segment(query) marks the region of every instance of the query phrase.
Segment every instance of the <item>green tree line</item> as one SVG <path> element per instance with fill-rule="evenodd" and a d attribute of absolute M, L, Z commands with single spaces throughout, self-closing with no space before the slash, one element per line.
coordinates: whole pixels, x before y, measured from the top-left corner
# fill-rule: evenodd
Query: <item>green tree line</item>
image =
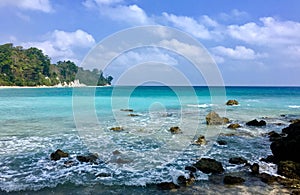
<path fill-rule="evenodd" d="M 26 49 L 20 46 L 14 47 L 12 43 L 8 43 L 6 44 L 0 45 L 0 86 L 39 86 L 43 85 L 50 86 L 56 85 L 60 83 L 66 83 L 68 84 L 73 81 L 77 78 L 82 83 L 88 85 L 105 85 L 109 84 L 110 85 L 113 78 L 111 76 L 105 77 L 102 71 L 95 69 L 91 71 L 89 70 L 85 70 L 82 68 L 77 66 L 74 62 L 70 61 L 60 61 L 55 64 L 51 64 L 50 58 L 46 55 L 43 54 L 42 50 L 33 47 Z"/>

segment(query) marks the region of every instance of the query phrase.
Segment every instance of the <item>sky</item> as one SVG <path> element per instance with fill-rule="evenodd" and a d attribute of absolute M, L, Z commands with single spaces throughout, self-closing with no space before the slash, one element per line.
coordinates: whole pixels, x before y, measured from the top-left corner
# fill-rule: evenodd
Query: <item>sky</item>
<path fill-rule="evenodd" d="M 42 50 L 55 63 L 60 60 L 72 60 L 79 66 L 91 49 L 107 37 L 125 29 L 148 25 L 160 25 L 174 28 L 184 32 L 191 36 L 204 46 L 216 63 L 226 86 L 228 85 L 300 86 L 300 1 L 296 0 L 229 0 L 189 0 L 183 1 L 167 0 L 25 0 L 0 0 L 0 45 L 10 42 L 16 45 L 20 45 L 25 48 L 36 47 Z M 161 50 L 147 48 L 140 51 L 129 51 L 114 61 L 115 67 L 104 70 L 105 74 L 114 76 L 114 82 L 120 77 L 122 68 L 118 68 L 118 63 L 127 67 L 143 61 L 154 59 L 184 71 L 192 85 L 205 85 L 199 75 L 195 74 L 192 65 L 172 53 Z M 142 76 L 148 72 L 140 72 Z M 165 74 L 161 69 L 161 75 Z"/>

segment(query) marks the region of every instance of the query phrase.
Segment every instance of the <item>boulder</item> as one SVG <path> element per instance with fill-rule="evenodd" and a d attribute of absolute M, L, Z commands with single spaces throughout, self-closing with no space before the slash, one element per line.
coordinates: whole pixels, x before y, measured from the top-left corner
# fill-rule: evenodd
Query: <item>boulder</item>
<path fill-rule="evenodd" d="M 260 178 L 262 182 L 269 184 L 271 184 L 275 182 L 276 180 L 277 182 L 277 177 L 266 173 L 261 173 L 263 174 L 259 174 L 259 178 Z"/>
<path fill-rule="evenodd" d="M 178 126 L 174 126 L 176 127 L 172 127 L 171 126 L 170 131 L 172 134 L 177 134 L 182 133 L 181 130 Z"/>
<path fill-rule="evenodd" d="M 209 125 L 220 125 L 225 124 L 229 122 L 229 119 L 225 117 L 221 117 L 215 112 L 214 111 L 210 112 L 210 113 L 206 115 L 206 124 Z"/>
<path fill-rule="evenodd" d="M 276 161 L 276 160 L 273 155 L 268 155 L 267 158 L 262 158 L 259 160 L 267 163 L 275 163 Z"/>
<path fill-rule="evenodd" d="M 230 184 L 228 185 L 239 184 L 244 183 L 245 181 L 244 179 L 240 177 L 230 176 L 225 176 L 223 180 L 224 184 Z"/>
<path fill-rule="evenodd" d="M 258 126 L 256 127 L 266 126 L 266 122 L 263 120 L 257 121 L 255 118 L 254 120 L 247 122 L 246 125 L 251 126 Z"/>
<path fill-rule="evenodd" d="M 247 164 L 248 163 L 247 160 L 242 157 L 234 157 L 229 159 L 229 163 L 238 165 L 243 164 Z"/>
<path fill-rule="evenodd" d="M 250 166 L 251 173 L 254 174 L 259 174 L 259 164 L 258 163 L 254 163 L 254 164 Z"/>
<path fill-rule="evenodd" d="M 95 164 L 97 164 L 98 154 L 94 153 L 96 154 L 91 154 L 84 156 L 80 155 L 76 157 L 77 160 L 81 162 L 89 162 Z"/>
<path fill-rule="evenodd" d="M 114 127 L 110 128 L 110 130 L 115 131 L 123 131 L 124 130 L 123 127 L 121 127 L 117 126 L 119 127 Z"/>
<path fill-rule="evenodd" d="M 295 162 L 291 161 L 280 161 L 278 164 L 278 168 L 277 173 L 283 176 L 293 179 L 300 179 L 300 163 Z"/>
<path fill-rule="evenodd" d="M 198 138 L 194 143 L 194 144 L 199 145 L 206 145 L 207 143 L 207 142 L 205 138 L 206 137 L 202 135 L 198 137 Z"/>
<path fill-rule="evenodd" d="M 58 148 L 55 152 L 51 153 L 50 158 L 51 160 L 55 160 L 56 161 L 61 159 L 62 158 L 68 157 L 69 155 L 69 154 L 59 149 Z"/>
<path fill-rule="evenodd" d="M 235 129 L 241 127 L 238 123 L 233 123 L 235 124 L 231 124 L 226 128 Z"/>
<path fill-rule="evenodd" d="M 194 173 L 198 170 L 194 167 L 192 166 L 187 166 L 186 165 L 185 170 L 191 171 L 190 172 Z"/>
<path fill-rule="evenodd" d="M 227 145 L 227 142 L 224 140 L 219 140 L 216 142 L 220 145 Z"/>
<path fill-rule="evenodd" d="M 182 175 L 177 178 L 177 183 L 181 186 L 186 186 L 184 187 L 192 185 L 195 181 L 195 178 L 193 174 L 191 173 L 190 173 L 188 178 L 186 178 L 186 177 Z"/>
<path fill-rule="evenodd" d="M 281 139 L 281 135 L 278 133 L 274 131 L 272 131 L 268 133 L 269 139 L 270 141 L 274 141 L 279 140 Z"/>
<path fill-rule="evenodd" d="M 158 189 L 163 190 L 168 190 L 177 189 L 181 187 L 177 185 L 172 182 L 161 182 L 163 183 L 158 183 L 157 186 Z"/>
<path fill-rule="evenodd" d="M 205 158 L 203 158 L 194 164 L 192 165 L 195 167 L 199 170 L 206 174 L 213 173 L 223 173 L 224 171 L 224 169 L 221 163 L 213 159 Z"/>
<path fill-rule="evenodd" d="M 228 100 L 226 104 L 226 105 L 230 106 L 237 105 L 240 103 L 236 100 Z"/>
<path fill-rule="evenodd" d="M 300 121 L 296 123 L 290 124 L 288 127 L 283 129 L 282 132 L 287 134 L 287 136 L 280 139 L 272 142 L 271 146 L 270 146 L 275 159 L 278 163 L 280 161 L 284 161 L 288 160 L 298 162 L 300 163 L 300 157 L 299 153 L 300 149 Z"/>

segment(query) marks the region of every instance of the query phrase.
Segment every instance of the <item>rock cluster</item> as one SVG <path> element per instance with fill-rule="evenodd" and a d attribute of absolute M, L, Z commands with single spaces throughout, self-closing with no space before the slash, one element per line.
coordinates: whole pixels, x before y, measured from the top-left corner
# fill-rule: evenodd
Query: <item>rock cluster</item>
<path fill-rule="evenodd" d="M 231 106 L 235 105 L 239 105 L 239 102 L 236 100 L 228 100 L 226 103 L 226 105 Z"/>
<path fill-rule="evenodd" d="M 218 113 L 217 115 L 217 113 L 213 111 L 211 112 L 210 113 L 206 115 L 206 124 L 209 125 L 220 125 L 225 124 L 229 122 L 229 119 L 225 117 L 220 117 Z"/>

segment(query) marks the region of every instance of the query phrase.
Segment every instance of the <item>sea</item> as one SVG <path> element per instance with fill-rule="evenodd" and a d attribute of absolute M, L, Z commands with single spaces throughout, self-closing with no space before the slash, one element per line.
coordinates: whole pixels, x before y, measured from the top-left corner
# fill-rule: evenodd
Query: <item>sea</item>
<path fill-rule="evenodd" d="M 276 165 L 259 160 L 271 154 L 270 143 L 267 133 L 273 131 L 280 133 L 282 129 L 290 124 L 290 120 L 300 118 L 300 88 L 296 87 L 214 87 L 200 86 L 194 87 L 172 86 L 109 86 L 105 87 L 55 88 L 0 88 L 0 194 L 162 194 L 290 194 L 289 190 L 276 184 L 268 185 L 249 175 L 249 166 L 229 164 L 228 160 L 232 157 L 243 157 L 251 164 L 256 163 L 260 164 L 260 172 L 276 175 Z M 219 175 L 209 175 L 197 170 L 195 174 L 196 180 L 193 185 L 169 191 L 158 189 L 156 184 L 163 182 L 177 182 L 178 175 L 189 176 L 189 172 L 185 170 L 185 166 L 191 165 L 203 157 L 216 159 L 222 163 L 226 174 L 239 175 L 246 180 L 244 184 L 232 186 L 224 185 Z M 235 130 L 227 128 L 228 124 L 220 125 L 207 125 L 205 118 L 210 111 L 216 111 L 220 116 L 229 118 L 230 123 L 238 123 L 242 126 Z M 58 149 L 69 153 L 69 157 L 54 161 L 50 159 L 50 154 Z M 93 163 L 76 161 L 77 155 L 98 155 L 98 160 Z M 245 123 L 253 119 L 265 120 L 267 125 L 263 127 L 249 127 Z M 201 134 L 205 136 L 207 144 L 199 146 L 194 143 Z M 226 100 L 236 99 L 240 105 L 226 106 Z M 170 127 L 179 127 L 181 132 L 175 135 L 170 132 Z M 218 145 L 217 140 L 225 140 L 227 145 Z M 110 129 L 119 126 L 119 132 Z"/>

